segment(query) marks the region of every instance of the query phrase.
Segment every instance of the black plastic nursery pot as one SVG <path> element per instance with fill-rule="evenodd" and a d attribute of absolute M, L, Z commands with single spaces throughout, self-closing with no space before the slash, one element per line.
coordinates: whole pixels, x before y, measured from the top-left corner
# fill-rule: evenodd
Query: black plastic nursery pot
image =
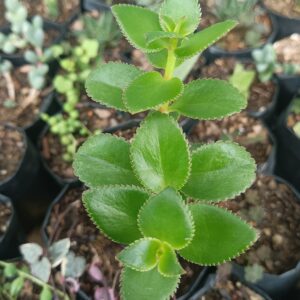
<path fill-rule="evenodd" d="M 57 44 L 61 42 L 65 36 L 66 34 L 66 27 L 50 21 L 44 20 L 43 21 L 43 27 L 45 31 L 53 30 L 59 33 L 57 37 L 52 41 L 51 45 Z M 13 65 L 17 67 L 22 66 L 28 64 L 23 54 L 7 54 L 0 51 L 0 56 L 2 59 L 10 61 Z M 11 30 L 9 26 L 5 26 L 1 28 L 0 27 L 0 32 L 5 33 L 3 34 L 8 34 L 12 31 Z M 57 63 L 54 61 L 49 63 L 50 71 L 50 72 L 54 70 L 57 66 Z"/>
<path fill-rule="evenodd" d="M 284 16 L 276 12 L 269 8 L 261 1 L 263 6 L 266 10 L 270 16 L 271 16 L 277 21 L 278 25 L 278 39 L 280 39 L 290 35 L 294 33 L 300 33 L 300 17 L 299 19 L 295 18 L 290 18 L 286 16 Z"/>
<path fill-rule="evenodd" d="M 42 167 L 40 162 L 40 158 L 35 148 L 22 129 L 16 129 L 20 132 L 23 138 L 24 146 L 24 151 L 15 172 L 11 176 L 0 182 L 0 193 L 10 198 L 11 199 L 16 213 L 19 217 L 20 222 L 22 225 L 24 230 L 29 230 L 42 220 L 49 204 L 57 193 L 59 188 L 52 179 L 45 171 Z M 4 126 L 12 127 L 9 124 Z"/>
<path fill-rule="evenodd" d="M 295 285 L 299 282 L 300 278 L 300 263 L 293 269 L 286 272 L 280 275 L 275 275 L 264 273 L 263 278 L 254 284 L 246 281 L 244 267 L 238 265 L 233 262 L 233 267 L 232 272 L 240 281 L 246 284 L 254 289 L 257 289 L 262 291 L 269 296 L 267 299 L 280 300 L 293 299 L 296 294 Z"/>
<path fill-rule="evenodd" d="M 203 270 L 201 278 L 199 276 L 199 279 L 201 279 L 197 288 L 188 298 L 184 298 L 181 300 L 198 300 L 200 299 L 208 293 L 213 290 L 216 282 L 216 271 L 217 271 L 216 267 L 208 267 Z M 232 279 L 234 279 L 238 280 L 251 290 L 253 291 L 260 296 L 265 300 L 272 300 L 267 294 L 258 287 L 253 285 L 248 284 L 247 282 L 243 281 L 233 273 L 231 275 Z M 226 298 L 224 295 L 224 300 L 231 300 L 233 299 Z"/>
<path fill-rule="evenodd" d="M 92 10 L 101 11 L 106 11 L 110 10 L 110 8 L 104 1 L 100 0 L 80 0 L 80 4 L 81 10 L 82 13 L 87 12 L 94 11 Z"/>
<path fill-rule="evenodd" d="M 280 86 L 288 96 L 292 96 L 297 93 L 300 89 L 300 75 L 293 75 L 277 74 L 276 77 Z"/>
<path fill-rule="evenodd" d="M 272 32 L 270 36 L 268 38 L 265 43 L 264 43 L 260 46 L 256 48 L 249 48 L 241 50 L 233 51 L 228 51 L 221 48 L 217 46 L 213 46 L 209 47 L 207 53 L 207 57 L 210 62 L 218 58 L 230 57 L 234 57 L 238 59 L 252 59 L 252 51 L 259 48 L 263 48 L 266 44 L 274 42 L 278 34 L 278 25 L 276 19 L 271 15 L 269 15 L 272 25 Z"/>
<path fill-rule="evenodd" d="M 18 218 L 10 199 L 6 196 L 0 195 L 0 203 L 10 203 L 11 207 L 12 213 L 8 221 L 7 229 L 6 229 L 5 233 L 1 236 L 0 237 L 0 260 L 14 259 L 15 258 L 19 256 L 19 245 L 20 245 L 25 241 L 25 237 L 21 226 L 20 225 Z"/>

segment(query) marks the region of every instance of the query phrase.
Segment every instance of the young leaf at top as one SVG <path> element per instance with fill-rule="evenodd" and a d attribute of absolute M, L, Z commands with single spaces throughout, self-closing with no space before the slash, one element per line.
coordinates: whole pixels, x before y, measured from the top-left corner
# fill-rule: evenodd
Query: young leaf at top
<path fill-rule="evenodd" d="M 115 241 L 120 243 L 127 244 L 131 243 L 143 237 L 142 236 L 137 224 L 138 214 L 143 205 L 149 197 L 148 193 L 136 187 L 122 186 L 105 186 L 105 187 L 89 190 L 83 194 L 83 200 L 85 207 L 94 223 L 110 238 Z"/>
<path fill-rule="evenodd" d="M 114 5 L 112 8 L 112 11 L 122 31 L 132 45 L 137 48 L 146 52 L 154 52 L 163 49 L 160 44 L 155 42 L 150 45 L 147 44 L 146 34 L 150 32 L 162 31 L 162 29 L 159 22 L 159 18 L 158 14 L 148 9 L 142 7 L 131 5 L 122 4 L 118 5 Z"/>
<path fill-rule="evenodd" d="M 86 89 L 87 93 L 93 100 L 114 108 L 124 111 L 126 111 L 126 108 L 122 100 L 122 95 L 124 90 L 136 77 L 140 76 L 144 72 L 133 66 L 121 63 L 109 62 L 111 63 L 104 64 L 98 67 L 98 68 L 91 72 L 86 81 Z"/>
<path fill-rule="evenodd" d="M 157 264 L 159 258 L 157 254 L 161 246 L 161 242 L 159 240 L 155 239 L 143 238 L 145 239 L 141 239 L 130 245 L 121 252 L 119 254 L 117 257 L 124 265 L 138 271 L 143 272 L 148 271 L 154 268 Z"/>
<path fill-rule="evenodd" d="M 179 253 L 182 257 L 194 263 L 202 265 L 216 265 L 232 259 L 245 251 L 256 241 L 257 237 L 256 231 L 238 217 L 230 213 L 223 209 L 214 206 L 198 204 L 196 205 L 189 205 L 195 222 L 195 235 L 191 243 L 186 248 L 182 249 Z"/>
<path fill-rule="evenodd" d="M 170 108 L 184 115 L 193 118 L 205 120 L 208 119 L 219 119 L 222 117 L 228 116 L 241 110 L 247 106 L 247 99 L 234 87 L 226 81 L 213 79 L 205 79 L 201 80 L 196 80 L 186 85 L 183 93 Z"/>
<path fill-rule="evenodd" d="M 190 170 L 190 155 L 187 143 L 180 128 L 173 118 L 161 113 L 157 112 L 149 115 L 142 124 L 131 144 L 130 153 L 133 167 L 142 184 L 151 191 L 158 193 L 168 187 L 172 187 L 178 190 L 186 183 Z"/>
<path fill-rule="evenodd" d="M 198 0 L 165 0 L 162 5 L 160 11 L 160 23 L 162 27 L 165 31 L 173 31 L 178 30 L 176 31 L 184 36 L 186 36 L 194 32 L 197 28 L 200 22 L 201 14 L 200 6 L 199 5 Z M 171 23 L 169 21 L 170 18 L 173 22 Z M 173 26 L 170 24 L 174 24 Z"/>
<path fill-rule="evenodd" d="M 193 35 L 189 38 L 183 41 L 181 45 L 175 50 L 175 54 L 180 58 L 186 58 L 191 57 L 195 55 L 200 52 L 202 52 L 222 37 L 234 27 L 236 26 L 237 22 L 232 20 L 228 20 L 223 22 L 217 23 Z"/>
<path fill-rule="evenodd" d="M 154 238 L 156 238 L 169 244 L 175 249 L 180 249 L 186 247 L 193 237 L 193 221 L 189 211 L 182 198 L 173 189 L 169 188 L 157 195 L 150 198 L 142 208 L 139 214 L 139 222 L 140 228 L 144 236 Z"/>
<path fill-rule="evenodd" d="M 118 185 L 122 184 L 127 185 L 139 185 L 130 164 L 129 153 L 129 149 L 130 145 L 124 140 L 115 136 L 104 134 L 99 134 L 101 135 L 92 136 L 80 147 L 75 156 L 73 166 L 75 173 L 80 179 L 82 181 L 91 187 L 96 187 L 106 185 Z"/>
<path fill-rule="evenodd" d="M 246 150 L 237 144 L 230 142 L 218 142 L 199 147 L 192 155 L 192 167 L 191 174 L 187 183 L 182 190 L 187 195 L 195 199 L 211 201 L 218 201 L 230 199 L 245 191 L 253 182 L 255 178 L 256 166 L 254 160 Z"/>
<path fill-rule="evenodd" d="M 179 282 L 180 276 L 167 277 L 160 274 L 156 268 L 146 272 L 139 272 L 129 268 L 125 268 L 122 273 L 121 278 L 121 294 L 123 300 L 164 300 L 169 299 L 171 295 L 175 293 Z"/>
<path fill-rule="evenodd" d="M 159 259 L 158 266 L 158 270 L 161 274 L 165 276 L 170 277 L 181 275 L 185 273 L 184 269 L 183 269 L 178 261 L 177 256 L 175 252 L 168 244 L 164 243 L 162 246 L 162 250 L 161 251 L 162 253 Z"/>
<path fill-rule="evenodd" d="M 169 101 L 173 100 L 181 93 L 183 89 L 183 85 L 179 78 L 173 78 L 169 80 L 164 79 L 160 73 L 156 72 L 149 72 L 144 74 L 143 74 L 134 80 L 128 87 L 125 91 L 123 96 L 124 102 L 126 106 L 131 113 L 137 113 L 149 109 L 153 108 L 159 105 Z"/>
<path fill-rule="evenodd" d="M 147 45 L 154 45 L 152 44 L 157 43 L 161 44 L 161 47 L 166 48 L 168 48 L 168 46 L 170 42 L 170 40 L 176 38 L 180 38 L 180 35 L 176 33 L 170 32 L 156 31 L 158 32 L 150 32 L 146 34 Z"/>

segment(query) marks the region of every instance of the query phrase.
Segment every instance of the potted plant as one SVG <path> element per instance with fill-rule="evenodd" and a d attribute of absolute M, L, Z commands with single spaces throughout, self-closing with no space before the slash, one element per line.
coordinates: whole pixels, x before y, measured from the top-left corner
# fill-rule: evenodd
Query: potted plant
<path fill-rule="evenodd" d="M 294 33 L 300 33 L 300 27 L 299 29 L 300 19 L 300 4 L 299 0 L 290 0 L 292 1 L 286 0 L 281 1 L 271 0 L 263 0 L 262 2 L 269 13 L 275 17 L 278 23 L 278 27 L 279 39 L 290 35 Z"/>
<path fill-rule="evenodd" d="M 298 54 L 300 42 L 300 35 L 294 34 L 289 37 L 282 39 L 278 41 L 272 45 L 266 45 L 263 49 L 259 50 L 255 50 L 253 53 L 253 57 L 256 63 L 257 70 L 262 81 L 271 79 L 274 74 L 278 80 L 279 84 L 286 94 L 285 98 L 288 98 L 296 93 L 300 87 L 300 66 L 298 58 Z M 290 103 L 286 103 L 287 105 Z"/>
<path fill-rule="evenodd" d="M 65 34 L 65 30 L 63 30 L 58 26 L 45 21 L 38 15 L 28 19 L 28 12 L 25 6 L 18 0 L 10 1 L 5 1 L 6 18 L 10 25 L 5 27 L 2 27 L 0 31 L 0 48 L 1 58 L 9 60 L 16 66 L 21 66 L 27 63 L 27 58 L 24 57 L 25 51 L 29 50 L 33 47 L 38 56 L 42 56 L 45 55 L 48 59 L 51 53 L 48 49 L 45 54 L 44 51 L 52 45 L 59 42 Z"/>
<path fill-rule="evenodd" d="M 126 299 L 168 299 L 175 291 L 183 271 L 177 259 L 176 252 L 189 261 L 199 264 L 216 264 L 224 260 L 234 257 L 249 247 L 256 239 L 256 232 L 245 223 L 221 208 L 199 202 L 184 201 L 181 194 L 204 201 L 218 201 L 228 199 L 242 192 L 250 186 L 255 176 L 255 163 L 245 149 L 232 142 L 219 142 L 202 146 L 191 154 L 185 137 L 176 121 L 176 114 L 202 119 L 213 119 L 220 118 L 238 111 L 246 106 L 246 100 L 238 90 L 225 81 L 213 80 L 197 80 L 184 86 L 180 79 L 172 76 L 176 65 L 204 50 L 236 25 L 236 21 L 226 21 L 212 26 L 195 34 L 192 34 L 199 24 L 200 18 L 199 4 L 196 0 L 186 1 L 167 0 L 163 3 L 159 14 L 146 9 L 130 5 L 116 5 L 112 9 L 123 32 L 131 43 L 156 59 L 157 64 L 165 68 L 164 77 L 158 72 L 144 72 L 135 67 L 120 63 L 109 63 L 101 66 L 90 74 L 86 83 L 88 93 L 92 98 L 109 106 L 134 113 L 151 109 L 155 110 L 148 115 L 139 128 L 131 143 L 108 134 L 100 134 L 89 138 L 79 149 L 75 156 L 74 169 L 79 178 L 90 188 L 83 196 L 84 204 L 91 218 L 103 232 L 113 240 L 128 246 L 117 255 L 118 259 L 124 267 L 121 278 L 121 298 Z M 223 105 L 210 107 L 212 101 Z M 234 175 L 233 169 L 238 170 L 238 176 Z M 230 100 L 231 105 L 224 105 Z M 142 21 L 145 26 L 139 26 Z M 206 224 L 204 231 L 202 225 Z"/>
<path fill-rule="evenodd" d="M 221 21 L 228 19 L 233 19 L 238 21 L 238 26 L 214 46 L 209 48 L 209 53 L 212 58 L 231 56 L 242 58 L 251 58 L 251 51 L 256 48 L 259 48 L 267 43 L 271 43 L 275 40 L 277 33 L 277 24 L 273 17 L 267 14 L 265 10 L 260 6 L 257 0 L 245 0 L 241 1 L 237 0 L 215 0 L 211 1 L 207 1 L 208 10 L 210 14 L 210 17 L 207 23 Z"/>
<path fill-rule="evenodd" d="M 247 252 L 234 260 L 239 266 L 234 265 L 233 270 L 233 274 L 239 276 L 242 280 L 258 287 L 265 292 L 273 299 L 286 299 L 292 289 L 300 278 L 299 259 L 299 252 L 295 251 L 300 240 L 294 236 L 297 231 L 298 221 L 298 216 L 300 209 L 299 200 L 298 196 L 289 185 L 281 179 L 277 177 L 259 174 L 254 185 L 242 195 L 231 201 L 225 204 L 228 209 L 238 214 L 252 224 L 260 233 L 260 240 Z"/>

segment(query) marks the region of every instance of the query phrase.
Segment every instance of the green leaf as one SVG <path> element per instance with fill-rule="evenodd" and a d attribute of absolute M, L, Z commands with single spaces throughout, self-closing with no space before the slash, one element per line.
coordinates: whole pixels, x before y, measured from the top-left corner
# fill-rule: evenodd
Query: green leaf
<path fill-rule="evenodd" d="M 160 44 L 162 48 L 168 48 L 168 47 L 170 40 L 170 39 L 179 38 L 180 38 L 180 35 L 176 33 L 160 31 L 155 31 L 157 32 L 150 32 L 146 34 L 147 45 L 150 46 L 154 44 L 154 43 L 158 43 Z"/>
<path fill-rule="evenodd" d="M 40 300 L 52 300 L 52 295 L 51 291 L 48 287 L 44 286 L 40 295 Z"/>
<path fill-rule="evenodd" d="M 133 81 L 124 92 L 124 102 L 126 106 L 131 113 L 136 113 L 153 108 L 159 105 L 172 100 L 179 96 L 183 89 L 183 83 L 177 78 L 173 78 L 169 80 L 164 79 L 160 73 L 156 72 L 148 72 L 140 76 Z"/>
<path fill-rule="evenodd" d="M 201 14 L 200 6 L 199 5 L 198 0 L 165 0 L 161 6 L 160 15 L 160 23 L 162 27 L 165 31 L 176 30 L 176 28 L 170 28 L 170 24 L 169 19 L 173 21 L 177 27 L 178 32 L 184 36 L 188 35 L 194 32 L 197 28 L 200 22 Z"/>
<path fill-rule="evenodd" d="M 183 41 L 181 45 L 175 50 L 175 54 L 180 58 L 186 58 L 191 57 L 195 55 L 200 52 L 202 52 L 214 43 L 228 32 L 235 26 L 236 26 L 237 22 L 232 20 L 226 20 L 228 21 L 221 22 L 213 25 L 193 35 L 189 38 Z"/>
<path fill-rule="evenodd" d="M 184 137 L 181 129 L 173 118 L 161 113 L 156 112 L 149 115 L 143 122 L 131 144 L 130 153 L 133 167 L 137 175 L 144 186 L 150 190 L 157 193 L 168 187 L 172 187 L 179 190 L 186 182 L 190 171 L 190 155 L 187 142 Z"/>
<path fill-rule="evenodd" d="M 147 57 L 149 61 L 153 66 L 157 68 L 164 69 L 166 68 L 168 53 L 167 49 L 163 49 L 163 50 L 153 53 L 147 53 Z M 177 59 L 176 64 L 177 68 L 183 61 L 182 59 Z"/>
<path fill-rule="evenodd" d="M 155 42 L 150 45 L 147 44 L 146 35 L 148 32 L 163 31 L 159 23 L 159 18 L 158 14 L 148 9 L 142 7 L 131 5 L 122 4 L 120 5 L 115 5 L 112 7 L 112 11 L 123 33 L 129 41 L 134 47 L 144 51 L 145 52 L 154 52 L 162 49 L 160 44 Z"/>
<path fill-rule="evenodd" d="M 14 279 L 10 286 L 10 295 L 15 298 L 18 296 L 22 289 L 24 284 L 24 280 L 23 277 L 16 277 L 18 278 Z"/>
<path fill-rule="evenodd" d="M 165 276 L 170 277 L 181 275 L 185 273 L 184 269 L 183 269 L 178 261 L 175 251 L 171 248 L 168 244 L 164 243 L 161 256 L 160 255 L 158 266 L 158 270 L 161 274 Z"/>
<path fill-rule="evenodd" d="M 157 267 L 147 272 L 140 272 L 133 270 L 129 268 L 124 268 L 121 278 L 121 294 L 123 300 L 164 300 L 169 299 L 171 295 L 175 293 L 179 282 L 180 276 L 175 277 L 166 277 L 162 275 L 158 272 Z"/>
<path fill-rule="evenodd" d="M 138 271 L 143 272 L 148 271 L 154 268 L 157 264 L 159 258 L 157 254 L 161 246 L 161 241 L 154 239 L 149 239 L 145 238 L 139 240 L 125 248 L 117 257 L 124 265 Z"/>
<path fill-rule="evenodd" d="M 183 93 L 170 108 L 186 116 L 193 118 L 206 120 L 209 119 L 219 119 L 240 111 L 246 107 L 247 101 L 245 97 L 240 93 L 238 89 L 234 87 L 226 81 L 215 79 L 204 79 L 193 81 L 187 85 L 186 85 Z"/>
<path fill-rule="evenodd" d="M 211 201 L 219 201 L 233 198 L 243 192 L 252 184 L 255 179 L 256 166 L 254 160 L 246 150 L 237 144 L 230 142 L 218 142 L 216 143 L 208 144 L 198 148 L 192 155 L 192 168 L 190 177 L 187 183 L 182 190 L 187 195 L 196 199 Z"/>
<path fill-rule="evenodd" d="M 136 187 L 120 186 L 105 186 L 105 187 L 94 189 L 87 191 L 83 194 L 83 200 L 85 207 L 89 214 L 92 220 L 97 226 L 101 230 L 110 238 L 114 241 L 125 244 L 131 243 L 143 237 L 142 236 L 137 224 L 138 214 L 143 205 L 150 196 L 144 191 Z"/>
<path fill-rule="evenodd" d="M 101 103 L 114 108 L 126 111 L 126 108 L 122 100 L 122 95 L 125 88 L 137 77 L 144 72 L 133 66 L 121 63 L 109 62 L 111 63 L 104 64 L 98 67 L 98 68 L 91 72 L 86 81 L 86 90 L 88 95 L 94 100 Z"/>
<path fill-rule="evenodd" d="M 17 272 L 17 270 L 16 266 L 12 263 L 7 263 L 3 271 L 4 272 L 4 276 L 8 278 L 15 276 L 16 276 Z"/>
<path fill-rule="evenodd" d="M 79 149 L 75 156 L 73 166 L 75 173 L 80 179 L 82 181 L 91 187 L 96 187 L 104 185 L 116 185 L 120 184 L 129 185 L 139 185 L 137 180 L 130 165 L 129 152 L 130 145 L 123 139 L 107 134 L 101 134 L 89 138 Z"/>
<path fill-rule="evenodd" d="M 157 195 L 150 198 L 142 208 L 139 214 L 139 225 L 143 235 L 147 237 L 156 238 L 169 244 L 176 249 L 181 249 L 187 246 L 187 245 L 191 240 L 193 236 L 193 222 L 188 208 L 179 194 L 173 189 L 169 188 Z"/>
<path fill-rule="evenodd" d="M 186 248 L 182 249 L 179 253 L 181 256 L 189 261 L 202 265 L 216 265 L 232 259 L 245 251 L 256 241 L 257 237 L 256 231 L 246 223 L 238 217 L 223 209 L 213 206 L 199 204 L 195 205 L 191 205 L 190 207 L 195 223 L 195 235 L 193 240 Z"/>

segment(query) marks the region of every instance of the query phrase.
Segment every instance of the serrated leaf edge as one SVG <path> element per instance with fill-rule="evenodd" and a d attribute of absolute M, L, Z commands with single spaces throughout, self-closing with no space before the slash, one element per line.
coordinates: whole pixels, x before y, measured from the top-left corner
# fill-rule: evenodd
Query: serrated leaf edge
<path fill-rule="evenodd" d="M 165 48 L 149 49 L 147 49 L 139 46 L 134 42 L 131 39 L 127 34 L 123 26 L 119 20 L 117 14 L 114 12 L 113 7 L 132 7 L 137 8 L 141 10 L 145 10 L 154 14 L 156 14 L 156 13 L 144 7 L 139 6 L 135 5 L 125 4 L 117 4 L 112 6 L 112 13 L 114 16 L 116 20 L 116 21 L 120 28 L 123 35 L 130 45 L 135 48 L 141 50 L 146 53 L 153 53 L 161 51 L 161 50 Z"/>
<path fill-rule="evenodd" d="M 191 222 L 192 230 L 191 238 L 189 240 L 188 238 L 187 244 L 180 248 L 176 248 L 166 241 L 161 241 L 164 243 L 165 243 L 170 246 L 170 248 L 176 251 L 181 250 L 187 247 L 192 241 L 195 235 L 195 225 L 193 217 L 188 205 L 183 199 L 179 192 L 173 188 L 173 189 L 182 202 L 183 208 L 188 215 Z M 145 235 L 141 227 L 141 213 L 142 211 L 149 202 L 151 202 L 151 199 L 154 197 L 159 195 L 160 194 L 156 194 L 150 196 L 141 207 L 139 211 L 137 221 L 138 227 L 142 235 L 145 236 Z"/>
<path fill-rule="evenodd" d="M 234 259 L 238 257 L 246 252 L 259 240 L 260 236 L 260 232 L 255 228 L 243 219 L 238 215 L 233 213 L 229 210 L 225 208 L 221 208 L 214 204 L 211 205 L 207 204 L 200 204 L 202 205 L 209 206 L 213 206 L 218 208 L 224 210 L 241 221 L 244 224 L 251 228 L 255 233 L 255 237 L 246 247 L 239 251 L 236 255 L 226 258 L 222 261 L 217 262 L 212 264 L 201 264 L 201 266 L 207 267 L 214 266 L 218 266 Z M 197 263 L 184 257 L 179 253 L 178 253 L 182 258 L 189 262 L 194 264 L 199 265 L 199 263 Z M 200 203 L 192 203 L 188 205 L 191 206 L 199 204 Z"/>
<path fill-rule="evenodd" d="M 202 10 L 200 4 L 198 0 L 195 0 L 195 2 L 197 2 L 198 9 L 199 13 L 198 22 L 197 26 L 195 26 L 194 30 L 189 33 L 186 34 L 186 36 L 187 36 L 193 33 L 197 28 L 198 27 L 202 17 Z M 162 11 L 165 4 L 166 6 L 166 1 L 164 1 L 160 7 L 159 12 L 159 20 L 161 28 L 165 31 L 163 24 L 162 17 Z M 173 18 L 172 20 L 174 21 Z"/>
<path fill-rule="evenodd" d="M 101 134 L 91 136 L 78 148 L 75 154 L 74 161 L 73 159 L 72 167 L 74 174 L 80 181 L 84 182 L 87 186 L 93 188 L 97 188 L 92 186 L 91 186 L 83 180 L 82 179 L 80 175 L 78 174 L 78 170 L 82 168 L 75 168 L 76 162 L 76 157 L 80 154 L 78 154 L 80 150 L 81 149 L 87 145 L 88 145 L 93 142 L 92 141 L 92 140 L 97 138 L 97 137 L 105 135 L 105 136 L 112 137 L 123 142 L 124 142 L 129 145 L 129 151 L 130 149 L 130 143 L 124 138 L 120 136 L 113 135 L 108 133 L 99 133 Z M 103 184 L 103 185 L 96 186 L 98 187 L 107 186 L 107 184 Z"/>
<path fill-rule="evenodd" d="M 213 117 L 199 118 L 196 116 L 191 114 L 187 114 L 180 111 L 175 108 L 173 110 L 187 117 L 199 120 L 215 120 L 213 121 L 221 120 L 225 117 L 228 117 L 235 114 L 239 113 L 247 107 L 248 103 L 247 99 L 246 98 L 245 104 L 237 111 L 231 112 L 233 113 L 223 115 L 219 117 Z M 225 80 L 209 78 L 203 78 L 195 80 L 194 80 L 187 84 L 186 84 L 184 89 L 189 86 L 193 86 L 197 84 L 200 81 L 216 81 L 221 82 L 227 84 L 229 84 L 241 97 L 245 99 L 245 98 L 239 90 L 227 81 Z M 172 109 L 174 104 L 178 101 L 180 100 L 178 96 L 170 108 Z M 183 90 L 183 92 L 180 96 L 180 97 L 183 96 L 184 92 Z"/>
<path fill-rule="evenodd" d="M 176 52 L 181 46 L 176 49 L 175 52 L 176 57 L 179 58 L 186 60 L 193 57 L 194 56 L 198 53 L 201 53 L 214 44 L 223 37 L 234 28 L 237 24 L 237 22 L 235 22 L 235 24 L 229 29 L 221 35 L 220 35 L 217 37 L 211 42 L 206 45 L 202 51 L 198 51 L 192 54 L 187 56 L 183 56 L 181 57 L 176 54 Z M 223 23 L 221 22 L 219 22 L 212 25 L 211 26 L 212 26 L 219 23 Z M 227 20 L 223 22 L 229 21 L 235 21 L 233 20 Z M 210 27 L 210 26 L 205 28 L 203 30 Z"/>
<path fill-rule="evenodd" d="M 156 192 L 152 190 L 148 187 L 145 184 L 138 174 L 134 164 L 133 159 L 132 149 L 135 148 L 134 144 L 135 140 L 141 129 L 147 123 L 150 118 L 152 118 L 155 113 L 151 113 L 153 114 L 150 114 L 141 122 L 140 127 L 137 128 L 136 133 L 134 137 L 131 141 L 130 154 L 129 154 L 131 166 L 134 174 L 135 176 L 143 187 L 148 191 L 153 194 L 157 194 L 161 192 Z M 172 187 L 170 187 L 175 189 L 173 190 L 180 190 L 184 187 L 187 182 L 189 177 L 190 177 L 192 164 L 192 156 L 190 150 L 190 146 L 186 136 L 183 131 L 182 127 L 171 117 L 167 115 L 173 124 L 179 129 L 180 133 L 184 140 L 185 141 L 186 149 L 188 153 L 188 170 L 187 175 L 183 182 L 184 182 L 182 185 L 176 188 Z"/>
<path fill-rule="evenodd" d="M 256 169 L 253 174 L 253 178 L 249 181 L 251 182 L 247 187 L 236 193 L 233 193 L 225 199 L 221 198 L 218 198 L 214 200 L 209 200 L 201 199 L 190 196 L 183 191 L 181 190 L 182 193 L 186 196 L 198 201 L 208 203 L 216 203 L 230 200 L 241 195 L 242 194 L 252 186 L 256 179 L 257 174 L 256 173 Z M 251 155 L 246 148 L 238 143 L 230 141 L 216 141 L 218 142 L 205 144 L 192 152 L 192 156 L 204 148 L 207 148 L 213 144 L 232 144 L 237 146 L 244 150 L 247 154 L 249 159 L 254 165 L 256 168 L 256 163 L 254 159 Z"/>
<path fill-rule="evenodd" d="M 181 191 L 184 195 L 195 200 L 200 201 L 205 201 L 205 203 L 216 203 L 220 202 L 227 201 L 234 198 L 239 196 L 252 186 L 256 179 L 256 171 L 255 169 L 251 182 L 247 187 L 236 193 L 233 193 L 225 198 L 218 198 L 214 200 L 212 200 L 200 199 L 189 195 L 182 190 Z M 193 151 L 192 150 L 192 155 L 198 153 L 196 152 L 200 152 L 203 148 L 207 148 L 212 145 L 217 144 L 224 144 L 224 143 L 238 146 L 246 152 L 250 161 L 255 165 L 253 166 L 257 166 L 255 161 L 251 155 L 244 146 L 241 145 L 235 142 L 229 141 L 220 141 L 219 139 L 219 141 L 212 143 L 205 144 L 201 146 Z"/>
<path fill-rule="evenodd" d="M 114 105 L 112 105 L 109 103 L 107 103 L 102 100 L 95 100 L 92 96 L 88 91 L 86 81 L 85 84 L 85 88 L 84 86 L 87 95 L 91 98 L 94 102 L 99 103 L 107 107 L 113 108 L 119 111 L 123 111 L 126 112 L 129 110 L 124 110 L 124 108 L 121 108 Z M 105 65 L 118 65 L 120 64 L 129 66 L 133 68 L 135 68 L 140 71 L 144 73 L 144 71 L 137 67 L 131 64 L 126 63 L 121 61 L 111 61 L 109 62 L 99 66 L 97 70 Z M 123 88 L 122 93 L 124 92 L 124 89 Z M 125 109 L 126 109 L 125 103 L 124 105 Z M 130 85 L 130 84 L 131 83 L 127 84 Z M 91 74 L 93 71 L 90 73 Z M 123 103 L 123 98 L 122 101 Z"/>
<path fill-rule="evenodd" d="M 134 190 L 146 193 L 147 195 L 148 193 L 148 192 L 142 188 L 134 185 L 103 185 L 105 186 L 95 188 L 91 188 L 83 192 L 82 197 L 82 202 L 85 209 L 89 217 L 92 222 L 100 232 L 101 234 L 110 240 L 116 243 L 124 245 L 128 245 L 114 239 L 104 232 L 102 228 L 95 222 L 93 216 L 93 212 L 88 208 L 86 203 L 84 200 L 84 195 L 94 190 L 101 189 L 107 189 L 120 188 L 126 190 Z"/>
<path fill-rule="evenodd" d="M 151 72 L 146 72 L 136 77 L 123 91 L 122 100 L 127 110 L 132 114 L 134 114 L 154 109 L 158 107 L 163 104 L 173 101 L 174 101 L 183 94 L 184 90 L 184 85 L 182 81 L 179 78 L 175 77 L 169 80 L 176 78 L 180 81 L 181 87 L 180 93 L 174 98 L 167 100 L 157 105 L 153 106 L 147 106 L 144 108 L 140 110 L 134 111 L 129 109 L 128 105 L 128 101 L 126 95 L 126 93 L 128 89 L 133 82 L 146 74 L 152 73 L 159 74 L 163 78 L 161 79 L 165 80 L 161 74 L 159 72 L 155 71 L 149 71 Z"/>

